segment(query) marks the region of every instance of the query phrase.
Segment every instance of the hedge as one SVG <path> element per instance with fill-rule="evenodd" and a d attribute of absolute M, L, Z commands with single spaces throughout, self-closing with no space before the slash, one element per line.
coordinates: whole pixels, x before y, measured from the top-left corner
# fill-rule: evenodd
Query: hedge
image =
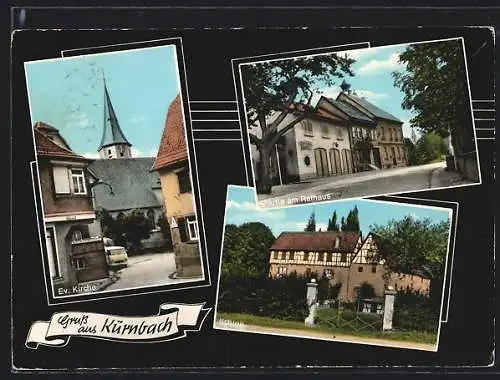
<path fill-rule="evenodd" d="M 291 275 L 283 278 L 278 278 L 239 276 L 234 276 L 223 278 L 221 280 L 218 302 L 218 310 L 222 312 L 233 313 L 241 313 L 274 318 L 285 320 L 292 320 L 303 321 L 308 314 L 308 308 L 306 298 L 306 288 L 307 278 L 300 276 L 295 276 Z"/>

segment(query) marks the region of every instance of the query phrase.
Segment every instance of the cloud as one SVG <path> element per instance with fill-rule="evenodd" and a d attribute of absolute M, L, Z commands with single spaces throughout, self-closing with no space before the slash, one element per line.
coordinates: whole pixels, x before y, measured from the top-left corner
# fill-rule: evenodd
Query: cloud
<path fill-rule="evenodd" d="M 89 126 L 89 119 L 87 114 L 85 113 L 82 113 L 78 114 L 71 114 L 66 117 L 66 127 L 76 127 L 85 128 Z"/>
<path fill-rule="evenodd" d="M 148 153 L 150 157 L 156 157 L 158 152 L 158 147 L 155 147 L 151 149 L 150 150 Z"/>
<path fill-rule="evenodd" d="M 387 71 L 391 71 L 395 70 L 401 66 L 399 62 L 399 53 L 392 53 L 388 59 L 384 60 L 373 59 L 359 68 L 356 73 L 358 75 L 375 75 L 381 72 Z"/>
<path fill-rule="evenodd" d="M 382 99 L 387 98 L 388 94 L 375 92 L 368 90 L 360 90 L 354 89 L 354 90 L 359 97 L 361 97 L 365 98 L 369 101 L 375 103 L 379 100 Z"/>
<path fill-rule="evenodd" d="M 136 158 L 141 157 L 143 157 L 143 153 L 139 150 L 136 148 L 132 146 L 131 149 L 131 153 L 132 157 Z"/>
<path fill-rule="evenodd" d="M 228 200 L 226 203 L 226 209 L 235 209 L 243 211 L 247 211 L 266 212 L 270 210 L 260 209 L 257 205 L 257 203 L 248 202 L 248 201 L 241 203 L 238 202 L 233 200 Z"/>
<path fill-rule="evenodd" d="M 84 153 L 83 156 L 90 159 L 100 159 L 100 157 L 99 153 L 95 152 L 86 152 L 88 153 Z"/>
<path fill-rule="evenodd" d="M 362 49 L 352 50 L 345 52 L 348 56 L 350 58 L 354 59 L 358 61 L 363 58 L 366 58 L 372 56 L 377 53 L 377 49 L 375 48 L 366 48 Z"/>
<path fill-rule="evenodd" d="M 321 97 L 322 96 L 329 97 L 327 98 L 335 99 L 341 91 L 339 87 L 335 86 L 336 87 L 330 87 L 322 89 L 320 89 L 318 94 L 314 94 L 312 98 L 311 104 L 314 105 L 318 102 Z"/>

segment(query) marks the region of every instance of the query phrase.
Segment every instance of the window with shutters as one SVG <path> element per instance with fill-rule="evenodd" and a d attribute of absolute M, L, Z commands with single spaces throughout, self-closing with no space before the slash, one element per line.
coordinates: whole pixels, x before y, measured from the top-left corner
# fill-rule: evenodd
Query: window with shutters
<path fill-rule="evenodd" d="M 52 170 L 53 174 L 54 190 L 57 195 L 68 195 L 72 194 L 77 195 L 86 195 L 87 193 L 85 174 L 84 168 L 72 168 L 64 166 L 53 166 Z"/>
<path fill-rule="evenodd" d="M 196 216 L 189 216 L 186 218 L 187 224 L 187 228 L 190 240 L 198 240 L 199 238 L 199 234 L 197 221 L 195 217 Z"/>

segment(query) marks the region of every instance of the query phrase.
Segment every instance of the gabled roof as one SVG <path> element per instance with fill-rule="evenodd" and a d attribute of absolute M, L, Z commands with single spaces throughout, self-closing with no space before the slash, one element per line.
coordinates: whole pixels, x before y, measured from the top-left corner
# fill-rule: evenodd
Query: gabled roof
<path fill-rule="evenodd" d="M 154 163 L 153 170 L 158 170 L 188 159 L 188 155 L 184 127 L 184 122 L 181 99 L 179 95 L 177 95 L 170 105 L 168 110 L 163 133 L 156 159 Z"/>
<path fill-rule="evenodd" d="M 46 123 L 41 121 L 37 121 L 34 126 L 35 129 L 46 132 L 58 132 L 58 129 L 57 129 L 50 125 Z"/>
<path fill-rule="evenodd" d="M 279 235 L 275 242 L 270 248 L 270 250 L 281 250 L 304 251 L 329 252 L 343 252 L 350 253 L 354 252 L 357 243 L 361 235 L 359 232 L 342 232 L 327 231 L 323 232 L 284 232 Z M 339 247 L 335 249 L 335 243 L 337 238 L 340 238 Z"/>
<path fill-rule="evenodd" d="M 103 133 L 100 145 L 98 149 L 99 151 L 104 147 L 117 144 L 125 144 L 131 146 L 131 145 L 125 137 L 123 132 L 121 129 L 112 104 L 110 98 L 106 85 L 104 87 L 104 118 Z"/>
<path fill-rule="evenodd" d="M 329 103 L 334 107 L 341 111 L 345 115 L 346 115 L 348 119 L 358 122 L 372 125 L 376 124 L 374 120 L 359 110 L 355 107 L 346 102 L 334 99 L 323 97 Z"/>
<path fill-rule="evenodd" d="M 97 206 L 104 208 L 109 211 L 118 210 L 125 210 L 137 208 L 162 207 L 152 188 L 157 188 L 159 183 L 159 177 L 157 172 L 149 172 L 155 158 L 150 157 L 148 158 L 124 158 L 112 160 L 104 159 L 95 160 L 89 167 L 89 170 L 99 179 L 110 184 L 114 193 L 112 196 L 107 186 L 94 186 L 95 199 Z"/>
<path fill-rule="evenodd" d="M 85 161 L 94 161 L 81 156 L 76 154 L 70 150 L 64 148 L 52 141 L 49 136 L 48 136 L 41 131 L 40 128 L 34 128 L 35 143 L 36 151 L 37 155 L 58 158 L 69 158 L 74 160 Z M 52 127 L 56 132 L 58 132 L 58 130 Z"/>
<path fill-rule="evenodd" d="M 337 96 L 337 100 L 341 100 L 344 96 L 350 99 L 361 107 L 360 111 L 366 113 L 366 111 L 375 117 L 381 119 L 383 119 L 399 123 L 403 123 L 402 121 L 393 115 L 369 102 L 364 98 L 359 97 L 351 94 L 341 93 Z"/>

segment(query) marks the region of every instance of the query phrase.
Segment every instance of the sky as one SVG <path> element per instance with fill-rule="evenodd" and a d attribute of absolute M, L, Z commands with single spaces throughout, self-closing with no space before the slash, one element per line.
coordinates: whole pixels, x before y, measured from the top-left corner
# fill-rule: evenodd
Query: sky
<path fill-rule="evenodd" d="M 345 80 L 358 95 L 365 98 L 372 103 L 395 116 L 403 122 L 403 133 L 404 137 L 411 138 L 412 130 L 409 125 L 409 121 L 414 115 L 408 110 L 402 109 L 402 104 L 404 96 L 401 90 L 393 85 L 392 71 L 405 71 L 405 64 L 398 61 L 400 54 L 406 50 L 411 44 L 392 45 L 343 51 L 337 51 L 336 54 L 342 55 L 346 54 L 357 61 L 351 66 L 354 76 L 346 76 Z M 315 106 L 321 95 L 333 98 L 337 96 L 341 90 L 339 86 L 343 80 L 338 78 L 336 87 L 323 87 L 319 86 L 319 93 L 314 96 L 311 104 Z M 416 129 L 415 133 L 418 138 L 420 134 Z"/>
<path fill-rule="evenodd" d="M 384 225 L 393 219 L 398 220 L 408 215 L 421 220 L 429 217 L 435 224 L 450 219 L 452 210 L 444 208 L 410 205 L 361 199 L 329 202 L 322 202 L 315 204 L 300 205 L 287 208 L 275 209 L 259 209 L 255 199 L 255 189 L 250 187 L 233 186 L 229 185 L 226 202 L 226 225 L 231 224 L 240 225 L 247 222 L 261 222 L 267 225 L 276 237 L 282 232 L 303 231 L 312 212 L 315 212 L 317 230 L 321 228 L 322 232 L 327 230 L 328 219 L 332 216 L 333 211 L 337 211 L 338 223 L 342 216 L 347 217 L 348 212 L 356 206 L 358 206 L 360 226 L 363 236 L 370 232 L 370 225 Z"/>
<path fill-rule="evenodd" d="M 74 57 L 25 62 L 25 69 L 32 126 L 39 120 L 47 123 L 58 129 L 75 153 L 98 159 L 97 150 L 101 140 L 103 129 L 103 113 L 104 87 L 102 77 L 103 71 L 106 81 L 106 85 L 121 128 L 132 147 L 132 155 L 138 157 L 152 157 L 156 155 L 163 131 L 168 107 L 180 90 L 180 81 L 177 69 L 175 45 L 167 45 L 159 47 L 145 48 L 109 53 L 90 54 Z"/>

